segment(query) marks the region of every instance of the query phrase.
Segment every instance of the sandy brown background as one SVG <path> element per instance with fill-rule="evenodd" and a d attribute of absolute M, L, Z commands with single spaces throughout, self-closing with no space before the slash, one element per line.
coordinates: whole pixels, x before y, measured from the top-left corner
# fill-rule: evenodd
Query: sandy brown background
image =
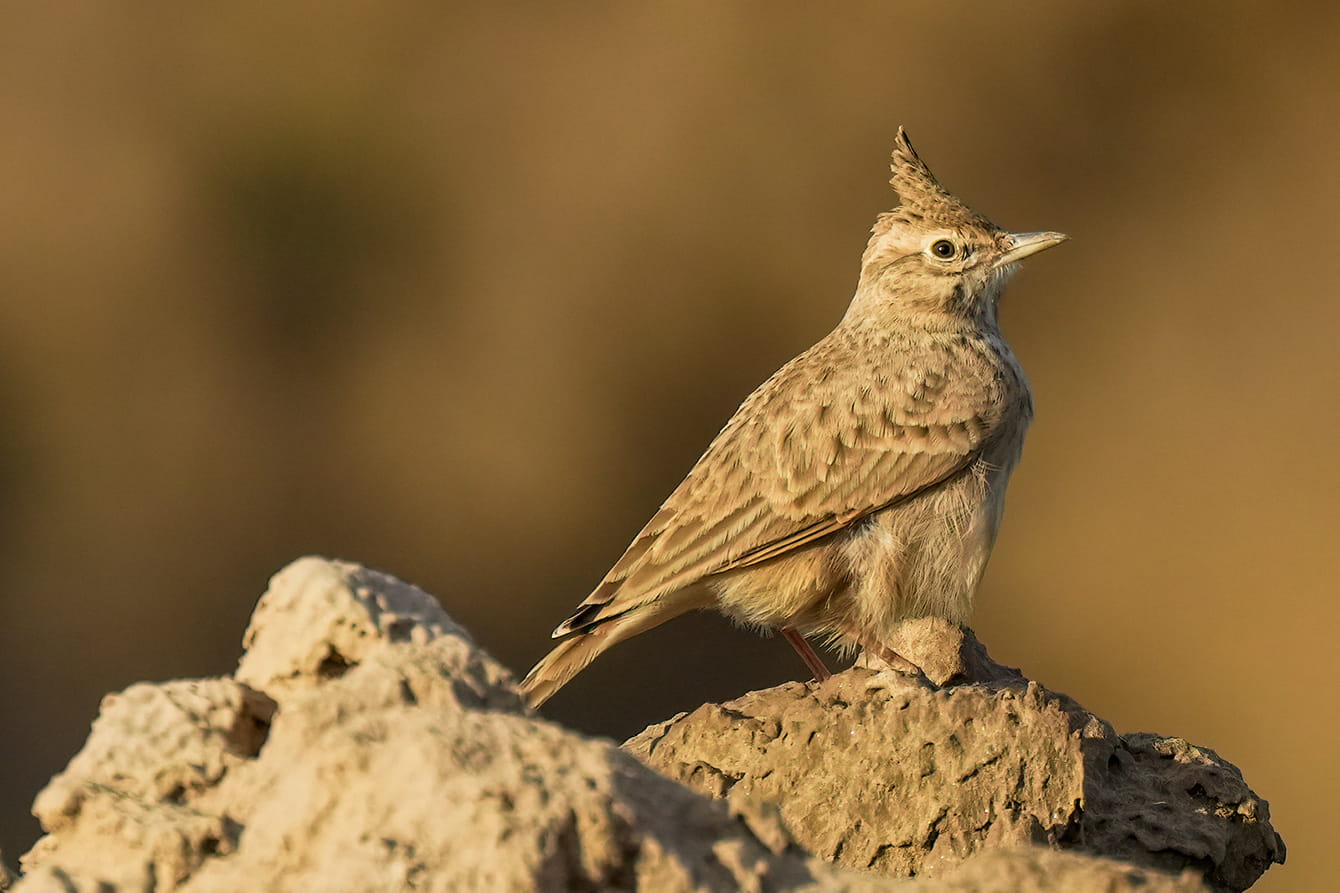
<path fill-rule="evenodd" d="M 1340 783 L 1336 560 L 1340 286 L 1339 6 L 1323 3 L 846 3 L 825 10 L 785 3 L 406 4 L 367 3 L 233 3 L 228 12 L 68 3 L 6 8 L 0 20 L 0 396 L 0 843 L 10 864 L 37 833 L 25 811 L 34 793 L 81 742 L 101 694 L 138 680 L 213 674 L 232 666 L 247 616 L 269 573 L 304 552 L 343 556 L 384 568 L 428 588 L 502 660 L 523 671 L 753 385 L 836 323 L 850 294 L 869 223 L 890 201 L 884 163 L 899 122 L 949 187 L 1006 227 L 1066 230 L 1074 241 L 1030 263 L 1009 291 L 1003 324 L 1032 377 L 1039 409 L 974 625 L 995 654 L 1129 730 L 1180 734 L 1235 761 L 1270 804 L 1292 855 L 1258 890 L 1317 890 L 1330 884 Z M 552 703 L 549 715 L 591 732 L 624 737 L 676 711 L 802 675 L 790 649 L 704 616 L 684 619 L 611 652 Z"/>

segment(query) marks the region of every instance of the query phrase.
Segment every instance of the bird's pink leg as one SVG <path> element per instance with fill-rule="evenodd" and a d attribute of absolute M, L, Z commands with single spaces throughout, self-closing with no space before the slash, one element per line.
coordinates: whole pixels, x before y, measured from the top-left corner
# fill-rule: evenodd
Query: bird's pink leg
<path fill-rule="evenodd" d="M 831 673 L 822 660 L 805 638 L 794 627 L 782 627 L 780 631 L 804 662 L 817 681 L 822 682 L 831 677 Z"/>

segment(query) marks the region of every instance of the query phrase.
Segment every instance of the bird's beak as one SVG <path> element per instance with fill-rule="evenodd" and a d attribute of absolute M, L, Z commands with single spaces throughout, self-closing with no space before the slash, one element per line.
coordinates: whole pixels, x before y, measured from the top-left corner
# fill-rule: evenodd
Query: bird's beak
<path fill-rule="evenodd" d="M 1014 233 L 1008 236 L 1007 243 L 1009 247 L 995 262 L 992 266 L 999 268 L 1055 246 L 1067 240 L 1069 236 L 1056 232 Z"/>

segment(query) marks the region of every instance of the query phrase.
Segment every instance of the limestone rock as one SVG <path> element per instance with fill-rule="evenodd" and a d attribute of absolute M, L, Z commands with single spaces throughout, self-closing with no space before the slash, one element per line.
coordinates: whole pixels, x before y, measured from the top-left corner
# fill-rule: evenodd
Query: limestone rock
<path fill-rule="evenodd" d="M 747 805 L 742 812 L 698 796 L 650 770 L 611 743 L 590 739 L 525 715 L 509 672 L 472 643 L 429 596 L 399 581 L 353 565 L 308 558 L 277 574 L 254 615 L 237 678 L 141 684 L 108 698 L 84 748 L 38 798 L 37 812 L 48 834 L 27 854 L 16 890 L 292 891 L 646 889 L 650 890 L 879 889 L 874 881 L 848 879 L 802 852 L 766 810 Z"/>
<path fill-rule="evenodd" d="M 659 774 L 624 749 L 558 727 L 526 712 L 509 672 L 490 657 L 422 590 L 358 565 L 307 558 L 276 575 L 253 615 L 240 665 L 232 677 L 136 685 L 106 698 L 85 746 L 37 798 L 35 810 L 47 833 L 24 858 L 19 893 L 154 891 L 640 890 L 645 891 L 1062 891 L 1100 889 L 1118 893 L 1205 893 L 1202 874 L 1223 890 L 1260 871 L 1276 853 L 1265 807 L 1214 754 L 1172 739 L 1115 735 L 1102 722 L 993 662 L 965 630 L 908 628 L 898 647 L 928 669 L 924 681 L 864 668 L 843 674 L 816 690 L 794 684 L 701 710 L 646 731 L 629 748 L 689 786 Z M 1080 845 L 1124 861 L 1055 849 Z M 930 680 L 993 683 L 942 688 Z M 1149 848 L 1165 843 L 1165 858 L 1149 859 Z"/>
<path fill-rule="evenodd" d="M 519 697 L 512 687 L 510 673 L 476 646 L 467 632 L 452 620 L 432 596 L 392 576 L 353 563 L 307 558 L 298 560 L 276 575 L 255 609 L 243 641 L 245 651 L 234 674 L 237 680 L 268 693 L 281 703 L 292 693 L 312 690 L 391 645 L 403 644 L 435 652 L 451 679 L 445 690 L 461 706 L 520 709 Z"/>
<path fill-rule="evenodd" d="M 1189 869 L 1175 876 L 1110 859 L 1038 846 L 1016 849 L 985 849 L 936 878 L 906 881 L 908 893 L 1061 893 L 1077 893 L 1081 891 L 1101 891 L 1105 893 L 1206 893 L 1210 890 L 1197 873 Z"/>
<path fill-rule="evenodd" d="M 103 699 L 100 714 L 82 751 L 38 795 L 33 809 L 47 833 L 21 861 L 26 872 L 55 860 L 64 874 L 94 878 L 131 889 L 170 888 L 190 875 L 206 857 L 233 850 L 240 828 L 228 815 L 200 811 L 191 804 L 244 764 L 257 758 L 275 708 L 270 699 L 230 679 L 176 681 L 157 685 L 138 684 Z M 126 860 L 126 848 L 137 850 L 142 858 Z"/>
<path fill-rule="evenodd" d="M 1197 871 L 1214 890 L 1244 890 L 1285 853 L 1282 842 L 1269 823 L 1268 805 L 1247 787 L 1237 769 L 1210 752 L 1179 740 L 1147 735 L 1121 736 L 1069 698 L 1051 692 L 990 660 L 975 638 L 938 619 L 910 623 L 894 649 L 927 670 L 925 678 L 858 667 L 816 685 L 791 683 L 718 705 L 712 703 L 649 728 L 624 745 L 651 766 L 705 794 L 777 803 L 784 821 L 805 848 L 837 864 L 893 876 L 936 876 L 980 850 L 1034 843 L 1103 855 L 1164 872 Z"/>

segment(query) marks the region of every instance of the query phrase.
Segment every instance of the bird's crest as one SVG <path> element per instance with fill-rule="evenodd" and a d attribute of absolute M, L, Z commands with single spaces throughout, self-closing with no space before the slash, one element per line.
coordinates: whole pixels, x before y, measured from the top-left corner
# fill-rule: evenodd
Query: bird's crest
<path fill-rule="evenodd" d="M 951 194 L 936 178 L 914 149 L 904 129 L 900 126 L 892 154 L 890 184 L 898 195 L 899 205 L 892 211 L 881 215 L 875 225 L 876 237 L 896 223 L 931 225 L 973 225 L 994 229 L 994 225 Z"/>

